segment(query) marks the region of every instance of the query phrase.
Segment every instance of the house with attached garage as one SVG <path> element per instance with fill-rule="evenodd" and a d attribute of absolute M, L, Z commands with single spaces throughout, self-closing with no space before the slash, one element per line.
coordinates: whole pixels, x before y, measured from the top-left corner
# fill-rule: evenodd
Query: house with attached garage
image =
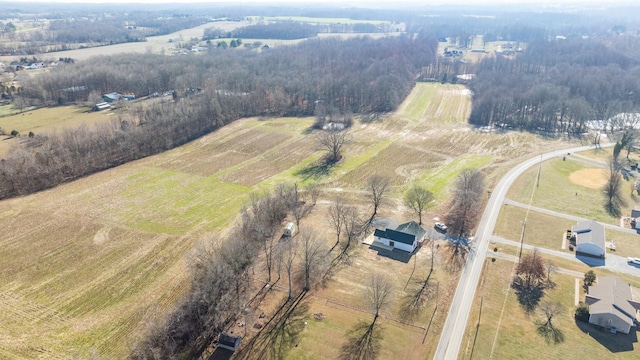
<path fill-rule="evenodd" d="M 377 229 L 374 231 L 373 240 L 373 244 L 380 244 L 384 247 L 401 250 L 411 253 L 413 253 L 417 247 L 421 244 L 425 236 L 426 232 L 422 227 L 412 220 L 411 222 L 401 224 L 395 228 Z"/>
<path fill-rule="evenodd" d="M 582 255 L 604 259 L 605 257 L 605 231 L 603 226 L 594 220 L 583 220 L 574 225 L 571 230 L 572 234 L 570 240 L 575 243 L 576 249 L 576 255 Z"/>
<path fill-rule="evenodd" d="M 589 323 L 609 329 L 612 333 L 621 332 L 628 334 L 633 326 L 635 328 L 638 322 L 637 315 L 637 311 L 640 310 L 640 303 L 633 293 L 638 293 L 627 283 L 614 275 L 598 278 L 596 286 L 589 286 L 588 293 L 585 298 L 585 302 L 589 307 Z"/>

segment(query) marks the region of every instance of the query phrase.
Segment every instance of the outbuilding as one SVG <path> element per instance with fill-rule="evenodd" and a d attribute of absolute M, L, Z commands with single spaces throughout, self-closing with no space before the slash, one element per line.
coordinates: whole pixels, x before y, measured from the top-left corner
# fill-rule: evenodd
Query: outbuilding
<path fill-rule="evenodd" d="M 230 334 L 224 332 L 219 334 L 218 341 L 218 347 L 226 349 L 232 351 L 234 351 L 238 349 L 242 341 L 241 337 Z"/>
<path fill-rule="evenodd" d="M 288 237 L 294 236 L 296 234 L 297 228 L 296 230 L 296 225 L 292 222 L 288 222 L 290 223 L 287 223 L 283 231 L 283 236 Z"/>

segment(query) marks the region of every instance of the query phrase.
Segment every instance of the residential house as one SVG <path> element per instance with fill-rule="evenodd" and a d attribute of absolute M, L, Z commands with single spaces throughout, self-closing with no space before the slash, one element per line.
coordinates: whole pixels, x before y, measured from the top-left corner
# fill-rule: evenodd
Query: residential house
<path fill-rule="evenodd" d="M 605 259 L 605 231 L 603 226 L 594 220 L 584 220 L 578 222 L 577 225 L 572 226 L 572 235 L 571 240 L 575 242 L 577 255 L 583 255 Z"/>
<path fill-rule="evenodd" d="M 221 348 L 227 349 L 233 351 L 237 350 L 242 342 L 242 338 L 238 336 L 232 335 L 224 332 L 219 334 L 218 341 L 218 346 Z"/>
<path fill-rule="evenodd" d="M 614 275 L 598 278 L 597 285 L 589 286 L 585 301 L 589 308 L 589 323 L 609 329 L 612 333 L 621 332 L 628 334 L 631 328 L 637 326 L 637 311 L 640 310 L 640 303 L 637 298 L 634 299 L 632 286 Z"/>
<path fill-rule="evenodd" d="M 110 93 L 102 95 L 102 97 L 104 101 L 109 103 L 118 101 L 118 100 L 123 96 L 116 92 L 111 92 L 113 93 Z"/>
<path fill-rule="evenodd" d="M 426 231 L 418 224 L 412 221 L 412 222 L 402 224 L 394 229 L 386 228 L 385 230 L 377 229 L 374 232 L 374 243 L 382 244 L 383 246 L 405 251 L 411 253 L 413 253 L 425 237 Z"/>

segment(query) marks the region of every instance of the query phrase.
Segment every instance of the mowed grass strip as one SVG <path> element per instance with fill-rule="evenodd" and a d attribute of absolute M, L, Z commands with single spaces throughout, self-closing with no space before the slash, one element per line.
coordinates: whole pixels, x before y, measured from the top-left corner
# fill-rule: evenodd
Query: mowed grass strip
<path fill-rule="evenodd" d="M 575 277 L 562 274 L 552 274 L 552 279 L 556 285 L 554 289 L 547 289 L 540 302 L 561 303 L 565 311 L 553 320 L 554 326 L 563 332 L 564 341 L 558 344 L 548 343 L 538 334 L 534 322 L 543 318 L 537 311 L 530 315 L 525 313 L 518 302 L 515 290 L 510 288 L 511 280 L 510 275 L 513 263 L 509 261 L 498 259 L 493 263 L 488 258 L 485 262 L 484 275 L 472 309 L 463 342 L 460 357 L 465 358 L 532 359 L 543 355 L 552 359 L 583 359 L 586 354 L 597 359 L 637 359 L 637 342 L 632 342 L 636 335 L 628 336 L 621 334 L 609 334 L 583 323 L 577 323 L 573 317 L 574 311 Z M 503 310 L 505 295 L 508 291 L 506 306 Z M 498 323 L 502 313 L 502 321 L 498 329 Z M 493 354 L 492 348 L 497 333 Z M 483 309 L 480 315 L 480 303 Z M 581 300 L 585 299 L 581 292 Z"/>

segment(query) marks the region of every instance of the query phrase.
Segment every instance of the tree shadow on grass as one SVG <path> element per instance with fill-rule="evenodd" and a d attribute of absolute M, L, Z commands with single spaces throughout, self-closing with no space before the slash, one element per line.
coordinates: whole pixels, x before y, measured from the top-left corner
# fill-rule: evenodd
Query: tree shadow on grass
<path fill-rule="evenodd" d="M 308 302 L 304 299 L 306 292 L 302 292 L 296 298 L 286 301 L 270 321 L 265 326 L 242 351 L 236 354 L 236 358 L 240 359 L 253 358 L 256 354 L 260 354 L 259 358 L 264 359 L 282 359 L 290 349 L 296 346 L 299 340 L 300 335 L 305 327 L 305 318 L 309 308 Z"/>
<path fill-rule="evenodd" d="M 564 335 L 561 330 L 551 326 L 546 326 L 544 322 L 536 322 L 538 334 L 542 336 L 548 344 L 558 344 L 564 341 Z"/>
<path fill-rule="evenodd" d="M 340 359 L 343 360 L 372 360 L 377 358 L 380 348 L 381 333 L 382 329 L 375 326 L 375 320 L 373 323 L 369 324 L 365 322 L 358 323 L 352 331 L 348 334 L 346 344 L 342 347 Z"/>
<path fill-rule="evenodd" d="M 310 164 L 304 168 L 296 172 L 294 175 L 301 177 L 305 180 L 312 179 L 310 178 L 316 179 L 320 178 L 324 176 L 328 176 L 330 174 L 331 170 L 336 163 L 335 162 L 319 161 L 314 163 Z"/>
<path fill-rule="evenodd" d="M 512 283 L 512 287 L 515 291 L 517 296 L 518 301 L 523 309 L 527 314 L 531 314 L 536 308 L 541 299 L 544 295 L 544 285 L 540 284 L 528 287 L 521 283 L 520 278 L 515 278 Z"/>

